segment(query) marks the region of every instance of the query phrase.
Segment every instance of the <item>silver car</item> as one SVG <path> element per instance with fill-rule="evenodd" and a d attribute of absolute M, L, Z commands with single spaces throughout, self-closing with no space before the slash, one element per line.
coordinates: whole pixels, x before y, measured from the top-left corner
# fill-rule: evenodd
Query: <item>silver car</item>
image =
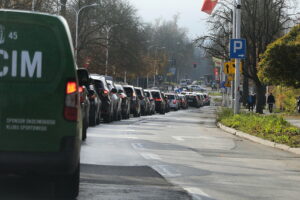
<path fill-rule="evenodd" d="M 168 100 L 168 102 L 170 109 L 174 109 L 176 111 L 180 109 L 179 99 L 177 94 L 173 93 L 166 93 L 165 95 L 167 96 Z"/>

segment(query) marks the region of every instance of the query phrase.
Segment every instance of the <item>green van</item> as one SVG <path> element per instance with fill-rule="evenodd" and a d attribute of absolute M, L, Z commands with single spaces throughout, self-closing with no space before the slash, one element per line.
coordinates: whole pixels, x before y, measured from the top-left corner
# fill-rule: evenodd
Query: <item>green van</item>
<path fill-rule="evenodd" d="M 80 152 L 82 124 L 78 88 L 78 81 L 71 37 L 67 22 L 61 17 L 47 14 L 10 10 L 0 10 L 0 173 L 28 174 L 37 173 L 55 177 L 56 193 L 61 196 L 77 197 L 79 189 L 79 176 Z"/>

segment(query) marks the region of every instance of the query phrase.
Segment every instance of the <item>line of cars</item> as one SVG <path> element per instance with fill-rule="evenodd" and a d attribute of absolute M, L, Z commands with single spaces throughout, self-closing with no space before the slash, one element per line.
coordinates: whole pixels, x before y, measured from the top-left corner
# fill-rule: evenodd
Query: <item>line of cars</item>
<path fill-rule="evenodd" d="M 199 108 L 200 107 L 209 104 L 209 98 L 207 94 L 197 93 L 183 93 L 179 94 L 175 93 L 164 93 L 156 89 L 145 89 L 126 84 L 122 84 L 114 82 L 112 77 L 98 74 L 90 74 L 85 68 L 81 68 L 76 71 L 80 81 L 79 84 L 80 100 L 82 112 L 82 121 L 83 125 L 82 132 L 82 139 L 85 140 L 87 136 L 87 128 L 90 126 L 96 126 L 102 121 L 106 123 L 123 119 L 129 119 L 132 113 L 133 117 L 152 115 L 156 113 L 164 114 L 172 110 L 186 109 L 190 106 Z M 90 77 L 87 81 L 82 77 Z"/>

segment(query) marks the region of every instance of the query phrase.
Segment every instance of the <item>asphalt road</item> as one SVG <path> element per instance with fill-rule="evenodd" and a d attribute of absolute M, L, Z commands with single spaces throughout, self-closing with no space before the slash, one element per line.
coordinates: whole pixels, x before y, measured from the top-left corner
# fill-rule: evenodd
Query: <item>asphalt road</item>
<path fill-rule="evenodd" d="M 204 107 L 199 109 L 191 109 L 168 113 L 164 115 L 154 115 L 101 125 L 93 128 L 89 128 L 87 140 L 82 144 L 81 159 L 81 179 L 79 200 L 188 200 L 192 199 L 199 200 L 257 200 L 261 199 L 268 200 L 286 199 L 291 200 L 298 200 L 300 196 L 300 156 L 257 144 L 228 134 L 219 129 L 215 125 L 214 107 Z M 14 194 L 13 199 L 53 199 L 53 183 L 47 181 L 40 177 L 25 179 L 12 176 L 0 179 L 0 199 L 8 199 Z"/>
<path fill-rule="evenodd" d="M 300 157 L 296 155 L 241 139 L 224 132 L 215 126 L 215 107 L 205 107 L 198 109 L 192 109 L 169 113 L 165 115 L 157 115 L 121 121 L 110 124 L 103 124 L 98 127 L 89 129 L 87 141 L 82 145 L 81 163 L 85 163 L 82 174 L 81 192 L 79 199 L 143 199 L 191 199 L 201 199 L 205 200 L 214 199 L 222 200 L 265 199 L 271 200 L 280 199 L 298 200 L 300 196 Z M 97 172 L 89 169 L 89 167 L 100 170 Z M 95 186 L 93 179 L 97 182 Z"/>

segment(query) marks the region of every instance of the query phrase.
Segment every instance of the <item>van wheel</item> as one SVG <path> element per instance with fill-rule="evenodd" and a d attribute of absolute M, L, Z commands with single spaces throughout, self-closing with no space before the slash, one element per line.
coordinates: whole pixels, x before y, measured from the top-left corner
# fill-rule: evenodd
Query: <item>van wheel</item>
<path fill-rule="evenodd" d="M 61 176 L 57 177 L 58 179 L 56 183 L 55 194 L 56 192 L 56 197 L 63 198 L 69 198 L 73 199 L 77 197 L 79 193 L 80 172 L 80 165 L 78 162 L 78 165 L 76 169 L 73 174 Z"/>

